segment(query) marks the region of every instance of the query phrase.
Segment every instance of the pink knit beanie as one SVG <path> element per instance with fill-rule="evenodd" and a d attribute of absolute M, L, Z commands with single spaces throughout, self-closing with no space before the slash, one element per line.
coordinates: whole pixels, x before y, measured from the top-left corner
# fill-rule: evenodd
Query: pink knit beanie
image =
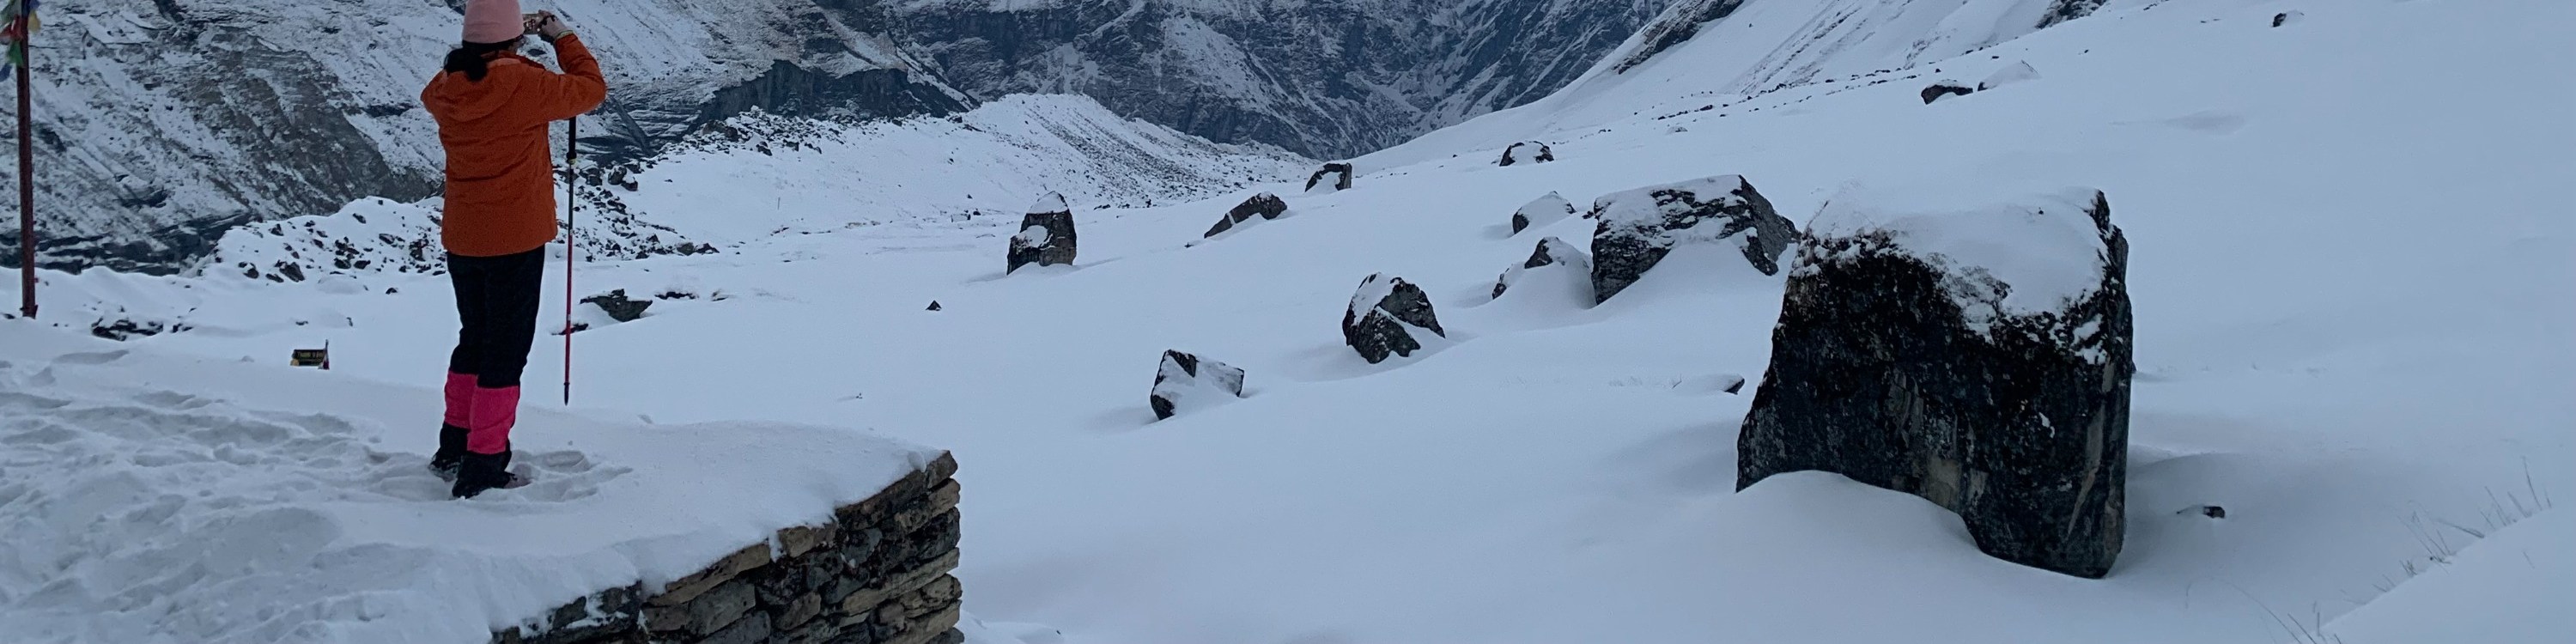
<path fill-rule="evenodd" d="M 463 40 L 468 43 L 487 44 L 510 42 L 520 38 L 526 33 L 519 0 L 468 0 L 464 10 L 464 21 Z"/>

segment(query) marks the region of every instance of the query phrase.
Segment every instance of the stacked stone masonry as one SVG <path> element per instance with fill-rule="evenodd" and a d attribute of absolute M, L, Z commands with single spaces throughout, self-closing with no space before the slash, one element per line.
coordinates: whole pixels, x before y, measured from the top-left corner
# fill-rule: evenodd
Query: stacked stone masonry
<path fill-rule="evenodd" d="M 531 624 L 495 632 L 494 644 L 959 644 L 962 586 L 950 573 L 958 564 L 960 488 L 952 478 L 957 466 L 952 455 L 945 454 L 864 501 L 837 509 L 833 522 L 780 530 L 773 543 L 755 543 L 696 573 L 650 590 L 641 584 L 604 591 L 563 606 Z"/>

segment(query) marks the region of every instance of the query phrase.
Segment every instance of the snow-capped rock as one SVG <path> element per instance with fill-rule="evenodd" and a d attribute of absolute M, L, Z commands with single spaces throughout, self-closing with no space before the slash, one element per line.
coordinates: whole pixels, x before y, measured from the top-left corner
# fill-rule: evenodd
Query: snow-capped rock
<path fill-rule="evenodd" d="M 1986 91 L 2005 86 L 2040 79 L 2040 74 L 2025 61 L 2015 61 L 1990 75 L 1976 86 L 1976 91 Z"/>
<path fill-rule="evenodd" d="M 1599 221 L 1591 243 L 1594 262 L 1592 271 L 1596 302 L 1604 302 L 1628 287 L 1657 265 L 1678 244 L 1731 240 L 1752 266 L 1767 276 L 1779 272 L 1778 261 L 1798 233 L 1794 224 L 1781 216 L 1742 176 L 1727 175 L 1614 193 L 1598 199 L 1588 216 Z"/>
<path fill-rule="evenodd" d="M 1556 160 L 1551 147 L 1544 142 L 1527 142 L 1515 143 L 1505 149 L 1498 162 L 1499 166 L 1507 167 L 1523 163 L 1544 163 Z"/>
<path fill-rule="evenodd" d="M 1964 82 L 1948 79 L 1941 79 L 1927 86 L 1918 93 L 1924 104 L 1931 104 L 1943 98 L 1955 95 L 1962 96 L 1974 93 L 1978 89 L 1967 86 Z"/>
<path fill-rule="evenodd" d="M 1263 220 L 1276 219 L 1287 212 L 1288 207 L 1284 200 L 1272 193 L 1265 192 L 1256 195 L 1231 209 L 1209 230 L 1204 234 L 1203 238 L 1215 236 L 1233 229 L 1257 217 Z"/>
<path fill-rule="evenodd" d="M 2100 192 L 2083 188 L 1996 199 L 1919 192 L 1837 198 L 1813 221 L 1788 282 L 1770 365 L 1740 434 L 1739 490 L 1778 473 L 1827 470 L 1864 483 L 1915 494 L 1960 514 L 1982 550 L 1998 558 L 2083 577 L 2102 577 L 2121 550 L 2132 356 L 2130 303 L 2125 287 L 2127 245 Z"/>
<path fill-rule="evenodd" d="M 1183 352 L 1167 350 L 1163 355 L 1149 400 L 1150 406 L 1159 419 L 1168 419 L 1187 409 L 1210 406 L 1243 396 L 1245 370 Z"/>
<path fill-rule="evenodd" d="M 1306 182 L 1306 191 L 1310 193 L 1327 193 L 1350 189 L 1353 184 L 1353 169 L 1351 164 L 1346 162 L 1326 163 L 1322 168 L 1313 173 Z"/>
<path fill-rule="evenodd" d="M 1547 226 L 1572 216 L 1576 213 L 1576 207 L 1559 193 L 1551 192 L 1518 209 L 1513 216 L 1511 224 L 1512 233 L 1517 234 L 1530 228 Z"/>
<path fill-rule="evenodd" d="M 1428 296 L 1418 287 L 1402 279 L 1381 274 L 1375 274 L 1365 279 L 1350 303 L 1341 325 L 1346 343 L 1373 365 L 1394 356 L 1410 356 L 1425 346 L 1415 332 L 1426 332 L 1434 336 L 1445 337 L 1446 333 L 1438 321 Z"/>
<path fill-rule="evenodd" d="M 1589 273 L 1592 259 L 1579 248 L 1557 237 L 1547 237 L 1540 240 L 1529 259 L 1507 269 L 1497 281 L 1492 292 L 1492 297 L 1499 298 L 1528 271 L 1552 267 L 1556 267 Z"/>
<path fill-rule="evenodd" d="M 1007 272 L 1015 272 L 1025 265 L 1035 264 L 1041 266 L 1070 265 L 1076 260 L 1077 240 L 1071 207 L 1060 193 L 1049 193 L 1030 207 L 1021 224 L 1021 230 L 1010 239 Z"/>

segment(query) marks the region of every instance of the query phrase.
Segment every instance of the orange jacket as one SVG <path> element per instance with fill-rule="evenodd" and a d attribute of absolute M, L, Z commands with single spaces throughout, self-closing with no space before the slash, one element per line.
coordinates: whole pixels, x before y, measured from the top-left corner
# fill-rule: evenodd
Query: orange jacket
<path fill-rule="evenodd" d="M 538 249 L 555 238 L 557 228 L 553 158 L 547 125 L 593 110 L 605 100 L 606 87 L 597 62 L 575 35 L 565 35 L 554 42 L 564 73 L 558 74 L 516 53 L 503 53 L 491 61 L 486 78 L 474 82 L 461 73 L 441 72 L 422 91 L 422 103 L 439 125 L 439 136 L 447 156 L 445 202 L 441 239 L 450 253 L 480 257 L 507 255 Z"/>

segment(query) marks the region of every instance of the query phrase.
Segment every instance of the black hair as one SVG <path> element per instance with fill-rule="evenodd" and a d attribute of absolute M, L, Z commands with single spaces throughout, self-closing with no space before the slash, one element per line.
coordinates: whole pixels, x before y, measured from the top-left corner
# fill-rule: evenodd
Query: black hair
<path fill-rule="evenodd" d="M 463 72 L 471 82 L 480 82 L 488 73 L 488 65 L 493 54 L 509 50 L 517 44 L 514 40 L 498 43 L 463 43 L 446 56 L 443 67 L 445 72 Z"/>

